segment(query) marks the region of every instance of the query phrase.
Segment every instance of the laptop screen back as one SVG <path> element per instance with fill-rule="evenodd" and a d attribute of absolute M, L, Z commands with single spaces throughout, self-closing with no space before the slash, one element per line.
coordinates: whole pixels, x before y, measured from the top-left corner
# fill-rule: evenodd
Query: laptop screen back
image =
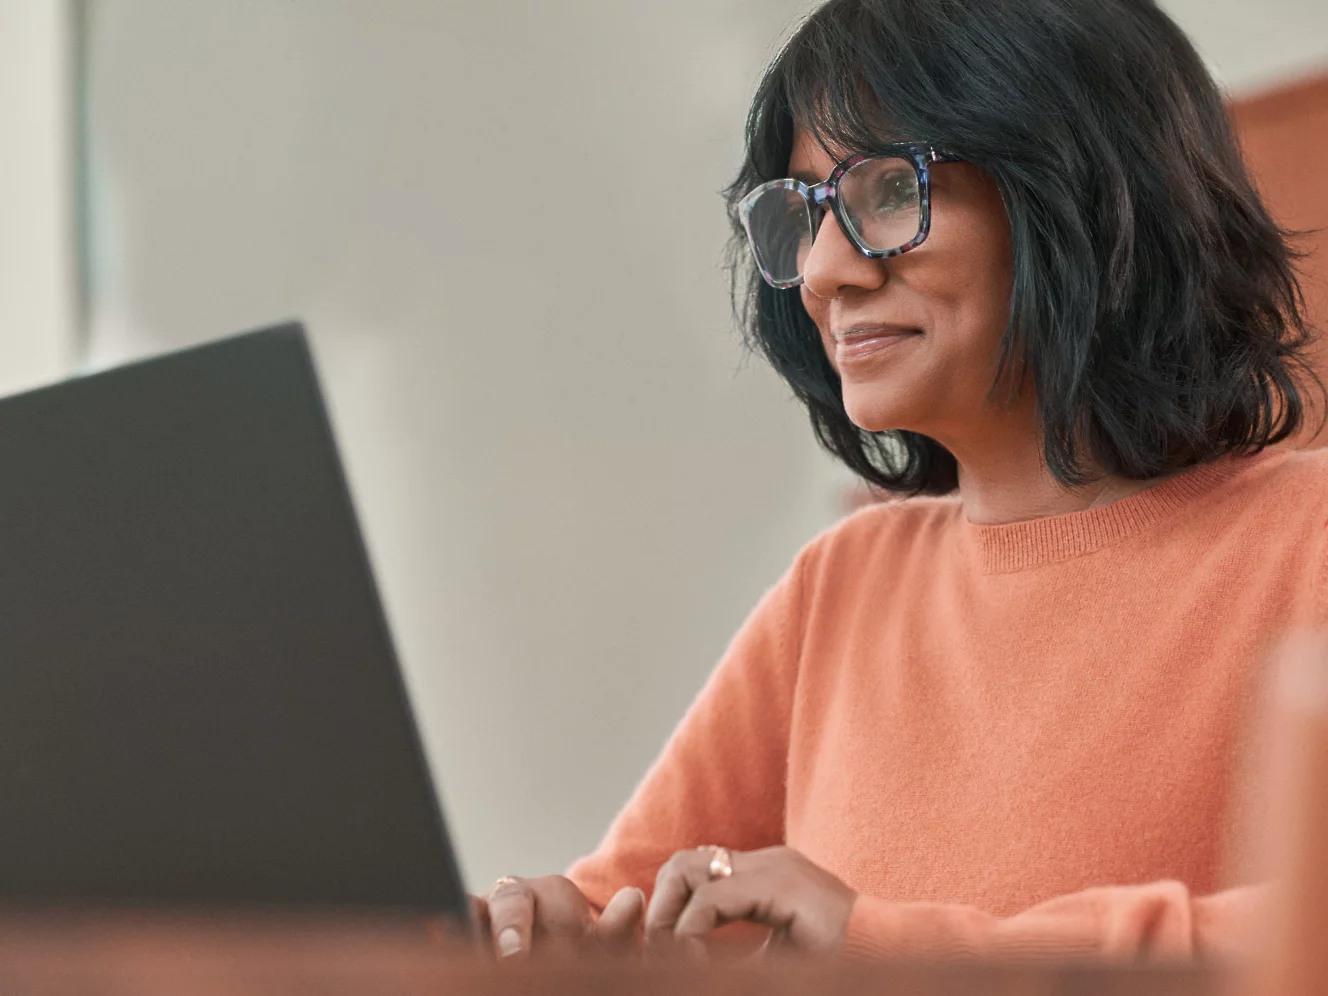
<path fill-rule="evenodd" d="M 398 908 L 464 916 L 465 898 L 374 586 L 302 331 L 291 326 L 229 339 L 0 401 L 0 902 L 315 908 Z"/>

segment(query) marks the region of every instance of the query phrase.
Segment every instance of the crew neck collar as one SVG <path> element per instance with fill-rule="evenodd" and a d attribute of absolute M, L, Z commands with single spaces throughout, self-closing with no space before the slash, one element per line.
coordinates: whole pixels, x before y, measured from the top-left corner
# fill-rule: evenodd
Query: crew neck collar
<path fill-rule="evenodd" d="M 1000 525 L 978 525 L 962 519 L 984 573 L 1008 573 L 1082 556 L 1131 536 L 1171 515 L 1253 465 L 1276 456 L 1267 449 L 1258 454 L 1225 456 L 1214 462 L 1193 467 L 1165 481 L 1100 508 Z"/>

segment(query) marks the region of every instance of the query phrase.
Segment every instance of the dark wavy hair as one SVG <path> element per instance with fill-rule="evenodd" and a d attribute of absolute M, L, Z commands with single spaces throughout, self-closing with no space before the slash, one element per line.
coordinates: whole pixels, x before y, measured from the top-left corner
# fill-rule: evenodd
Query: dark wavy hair
<path fill-rule="evenodd" d="M 808 128 L 828 149 L 867 151 L 893 140 L 930 142 L 982 170 L 999 185 L 1012 229 L 1014 273 L 1010 321 L 1003 341 L 1001 369 L 1016 384 L 1030 377 L 1040 414 L 1046 465 L 1065 486 L 1082 484 L 1100 472 L 1138 481 L 1281 441 L 1298 431 L 1307 416 L 1307 389 L 1323 390 L 1303 359 L 1310 337 L 1287 233 L 1274 223 L 1247 176 L 1219 91 L 1184 33 L 1150 0 L 830 0 L 804 22 L 766 71 L 747 122 L 745 162 L 725 194 L 735 233 L 732 258 L 735 309 L 750 346 L 765 355 L 807 408 L 819 442 L 870 484 L 895 493 L 946 493 L 958 486 L 956 458 L 938 442 L 913 432 L 867 433 L 848 420 L 840 384 L 797 290 L 775 290 L 764 283 L 746 251 L 735 205 L 756 184 L 786 176 L 796 127 Z"/>

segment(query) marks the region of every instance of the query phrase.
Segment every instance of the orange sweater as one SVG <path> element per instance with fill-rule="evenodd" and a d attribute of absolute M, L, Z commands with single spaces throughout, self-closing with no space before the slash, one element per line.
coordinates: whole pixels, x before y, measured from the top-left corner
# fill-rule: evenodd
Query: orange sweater
<path fill-rule="evenodd" d="M 761 601 L 597 852 L 577 863 L 569 874 L 597 905 L 627 884 L 649 891 L 659 864 L 678 849 L 713 843 L 746 850 L 787 843 L 858 891 L 846 948 L 853 954 L 1184 957 L 1240 944 L 1241 925 L 1257 915 L 1258 889 L 1219 893 L 1224 842 L 1245 723 L 1269 651 L 1290 626 L 1328 623 L 1328 453 L 1267 452 L 1200 467 L 1102 509 L 1002 526 L 974 526 L 955 499 L 915 499 L 864 509 L 814 540 Z"/>

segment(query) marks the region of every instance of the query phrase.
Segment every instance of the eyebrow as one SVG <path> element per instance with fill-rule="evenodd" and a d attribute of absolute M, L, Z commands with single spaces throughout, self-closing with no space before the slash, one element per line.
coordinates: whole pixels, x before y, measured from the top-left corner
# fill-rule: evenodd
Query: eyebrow
<path fill-rule="evenodd" d="M 791 174 L 791 178 L 797 180 L 809 186 L 814 186 L 823 181 L 816 174 L 809 171 L 801 171 Z"/>

